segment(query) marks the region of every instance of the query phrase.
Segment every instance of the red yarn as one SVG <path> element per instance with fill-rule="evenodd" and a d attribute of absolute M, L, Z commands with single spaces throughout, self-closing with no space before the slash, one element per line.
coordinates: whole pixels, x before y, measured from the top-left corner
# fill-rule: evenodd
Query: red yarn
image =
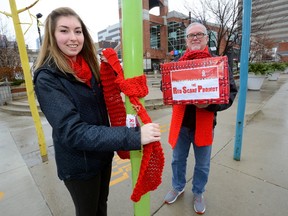
<path fill-rule="evenodd" d="M 184 115 L 186 107 L 186 105 L 178 104 L 174 104 L 176 105 L 172 105 L 172 114 L 170 126 L 168 141 L 172 148 L 173 149 L 174 149 L 177 143 L 178 138 L 180 131 Z"/>
<path fill-rule="evenodd" d="M 190 60 L 197 59 L 207 58 L 212 57 L 207 46 L 206 46 L 204 50 L 187 50 L 184 54 L 179 60 L 180 61 Z"/>
<path fill-rule="evenodd" d="M 114 71 L 110 65 L 105 63 L 102 63 L 100 69 L 100 75 L 101 81 L 103 88 L 104 97 L 106 104 L 107 110 L 109 114 L 111 126 L 126 126 L 126 110 L 120 94 L 120 90 L 118 86 L 116 85 L 115 84 L 116 76 L 114 75 Z M 117 153 L 121 159 L 129 159 L 130 155 L 129 151 L 117 151 Z"/>
<path fill-rule="evenodd" d="M 121 90 L 126 96 L 128 96 L 131 103 L 135 109 L 142 122 L 145 124 L 152 122 L 146 110 L 139 99 L 145 97 L 148 93 L 148 88 L 146 82 L 146 76 L 144 75 L 132 78 L 124 79 L 124 74 L 116 53 L 113 49 L 109 48 L 102 51 L 109 63 L 101 62 L 100 75 L 103 87 L 104 95 L 105 100 L 111 123 L 112 126 L 122 126 L 126 125 L 125 118 L 126 120 L 126 111 L 120 94 Z M 148 192 L 156 189 L 162 183 L 162 174 L 164 166 L 164 154 L 160 142 L 155 142 L 151 145 L 145 145 L 143 148 L 143 154 L 138 178 L 131 197 L 131 201 L 137 202 L 142 198 L 140 197 Z M 117 76 L 114 76 L 116 72 Z"/>
<path fill-rule="evenodd" d="M 195 140 L 195 144 L 198 146 L 204 146 L 211 145 L 213 141 L 213 125 L 214 113 L 201 108 L 196 108 L 196 117 Z M 170 145 L 174 148 L 176 146 L 179 134 L 183 119 L 186 107 L 186 105 L 172 105 L 172 116 L 170 125 L 169 140 Z M 205 50 L 200 50 L 186 51 L 184 55 L 178 61 L 183 61 L 196 59 L 207 58 L 211 57 L 211 54 L 209 52 L 208 47 L 206 47 Z"/>
<path fill-rule="evenodd" d="M 78 55 L 76 61 L 77 62 L 74 62 L 70 60 L 69 62 L 72 68 L 75 72 L 76 76 L 84 82 L 90 87 L 91 87 L 91 82 L 92 74 L 90 69 L 87 63 L 81 55 Z"/>

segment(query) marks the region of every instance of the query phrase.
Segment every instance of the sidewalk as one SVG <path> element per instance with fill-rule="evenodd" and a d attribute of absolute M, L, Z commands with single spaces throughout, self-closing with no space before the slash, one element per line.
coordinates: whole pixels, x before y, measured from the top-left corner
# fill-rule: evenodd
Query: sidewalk
<path fill-rule="evenodd" d="M 275 82 L 265 81 L 263 88 L 260 92 L 256 91 L 248 91 L 245 116 L 245 126 L 243 132 L 243 136 L 241 157 L 240 161 L 233 161 L 235 128 L 235 122 L 237 113 L 238 97 L 230 110 L 218 113 L 218 123 L 215 130 L 215 136 L 212 155 L 211 166 L 211 170 L 205 194 L 207 205 L 206 216 L 272 216 L 282 216 L 287 215 L 288 209 L 287 205 L 288 201 L 288 169 L 287 165 L 288 155 L 288 88 L 288 75 L 284 74 L 279 82 L 286 82 L 278 89 Z M 187 185 L 184 194 L 173 205 L 164 205 L 154 214 L 155 216 L 190 215 L 196 215 L 193 210 L 192 201 L 191 184 L 192 178 L 191 174 L 193 165 L 190 164 L 190 168 L 188 168 Z M 169 184 L 163 183 L 156 193 L 165 194 L 170 186 L 171 172 L 170 163 L 165 172 L 169 172 L 165 177 L 169 179 Z"/>
<path fill-rule="evenodd" d="M 218 124 L 215 130 L 215 138 L 213 146 L 211 172 L 205 195 L 207 202 L 206 216 L 268 216 L 272 215 L 277 216 L 287 215 L 288 209 L 288 169 L 287 165 L 288 153 L 288 74 L 282 74 L 278 81 L 265 81 L 262 91 L 248 91 L 245 115 L 245 125 L 243 133 L 241 160 L 237 161 L 233 160 L 235 125 L 238 97 L 230 109 L 218 114 Z M 51 129 L 45 118 L 41 118 L 46 138 L 49 161 L 45 163 L 41 163 L 38 150 L 37 137 L 32 118 L 28 116 L 13 116 L 0 112 L 0 216 L 74 216 L 74 210 L 72 201 L 64 185 L 57 177 L 51 136 Z M 172 205 L 163 205 L 163 198 L 171 186 L 171 148 L 167 144 L 168 128 L 171 112 L 171 108 L 150 111 L 152 120 L 159 122 L 163 129 L 161 142 L 165 153 L 165 166 L 163 176 L 163 181 L 156 191 L 151 192 L 151 215 L 159 216 L 186 215 L 196 215 L 193 210 L 192 202 L 191 183 L 193 162 L 193 151 L 190 152 L 189 163 L 187 170 L 187 186 L 184 194 Z M 108 216 L 133 216 L 133 203 L 129 200 L 131 192 L 131 184 L 129 179 L 111 187 L 108 205 Z M 154 103 L 156 99 L 161 99 L 162 94 L 159 88 L 150 86 L 150 93 L 146 98 L 146 102 Z M 124 167 L 118 168 L 123 171 Z"/>

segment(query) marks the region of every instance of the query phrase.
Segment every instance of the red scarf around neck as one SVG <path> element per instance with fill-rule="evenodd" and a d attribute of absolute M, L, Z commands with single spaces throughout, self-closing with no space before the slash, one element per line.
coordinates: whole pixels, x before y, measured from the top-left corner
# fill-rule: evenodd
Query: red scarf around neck
<path fill-rule="evenodd" d="M 75 73 L 78 78 L 80 79 L 86 84 L 90 87 L 91 87 L 91 83 L 92 73 L 90 69 L 88 64 L 87 63 L 81 55 L 78 55 L 76 61 L 76 62 L 71 60 L 69 61 L 71 66 Z"/>
<path fill-rule="evenodd" d="M 214 113 L 206 110 L 205 108 L 196 108 L 196 117 L 195 140 L 195 144 L 198 146 L 204 146 L 211 145 L 213 141 L 213 127 Z M 170 125 L 169 140 L 170 145 L 174 148 L 176 146 L 179 134 L 183 119 L 186 107 L 186 105 L 172 105 L 172 116 Z M 200 50 L 186 51 L 184 55 L 178 61 L 184 61 L 196 59 L 207 58 L 212 57 L 207 46 L 204 50 Z"/>

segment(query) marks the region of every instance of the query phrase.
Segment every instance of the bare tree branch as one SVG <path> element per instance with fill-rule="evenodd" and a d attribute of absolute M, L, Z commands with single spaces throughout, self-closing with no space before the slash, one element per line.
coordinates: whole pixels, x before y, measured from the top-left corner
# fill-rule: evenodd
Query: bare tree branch
<path fill-rule="evenodd" d="M 21 66 L 20 55 L 19 57 L 18 47 L 16 41 L 11 41 L 7 38 L 10 33 L 8 29 L 8 24 L 4 22 L 4 21 L 0 15 L 0 68 L 14 68 L 19 67 Z"/>
<path fill-rule="evenodd" d="M 190 11 L 194 18 L 206 26 L 208 31 L 211 33 L 212 31 L 217 32 L 216 54 L 221 55 L 227 55 L 232 49 L 235 45 L 239 44 L 242 33 L 242 10 L 243 8 L 241 0 L 220 0 L 199 0 L 197 5 L 194 0 L 193 3 L 194 3 L 193 8 L 189 1 L 186 1 L 185 8 Z M 271 7 L 270 3 L 264 4 L 260 4 L 262 8 L 256 7 L 262 0 L 253 0 L 252 21 L 253 25 L 251 27 L 251 35 L 255 35 L 263 30 L 267 25 L 271 25 L 277 21 L 271 19 L 269 14 L 264 14 L 267 8 Z M 263 47 L 263 42 L 268 40 L 271 41 L 267 35 L 263 33 L 262 35 L 258 34 L 257 37 L 254 37 L 254 40 L 259 40 L 256 44 L 262 44 L 261 47 Z M 261 22 L 255 22 L 261 18 Z"/>

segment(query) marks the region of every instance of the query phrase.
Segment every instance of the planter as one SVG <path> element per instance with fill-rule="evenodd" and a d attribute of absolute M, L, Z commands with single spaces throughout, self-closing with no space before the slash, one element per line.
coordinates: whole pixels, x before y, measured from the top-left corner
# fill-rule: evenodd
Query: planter
<path fill-rule="evenodd" d="M 265 79 L 265 75 L 260 75 L 250 74 L 249 72 L 248 76 L 248 80 L 247 85 L 248 90 L 260 90 L 262 86 Z"/>
<path fill-rule="evenodd" d="M 7 102 L 12 101 L 12 97 L 11 90 L 9 85 L 1 85 L 1 82 L 0 84 L 0 106 L 4 105 Z"/>
<path fill-rule="evenodd" d="M 278 80 L 280 76 L 280 72 L 275 72 L 268 75 L 268 80 L 271 81 L 277 81 Z"/>

